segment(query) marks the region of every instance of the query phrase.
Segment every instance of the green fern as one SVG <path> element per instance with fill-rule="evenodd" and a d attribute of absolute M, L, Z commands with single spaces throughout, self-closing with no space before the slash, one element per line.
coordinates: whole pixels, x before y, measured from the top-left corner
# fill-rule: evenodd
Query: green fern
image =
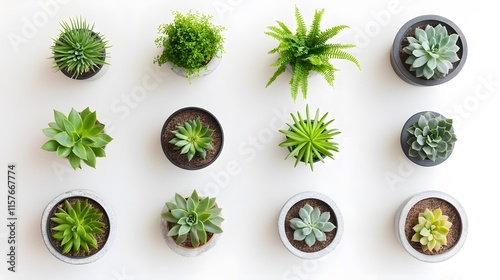
<path fill-rule="evenodd" d="M 299 89 L 302 93 L 305 100 L 307 98 L 308 80 L 308 76 L 311 71 L 319 73 L 328 83 L 332 88 L 335 78 L 335 72 L 339 70 L 330 63 L 330 59 L 344 59 L 352 62 L 360 69 L 360 65 L 357 59 L 345 50 L 356 46 L 352 44 L 327 44 L 327 41 L 337 35 L 340 31 L 349 27 L 345 25 L 334 26 L 323 31 L 320 30 L 320 23 L 324 13 L 324 9 L 315 12 L 313 21 L 308 32 L 304 20 L 297 7 L 295 7 L 295 15 L 297 27 L 295 34 L 281 21 L 277 21 L 278 26 L 269 26 L 266 34 L 274 38 L 279 41 L 279 45 L 268 52 L 270 54 L 278 53 L 279 57 L 271 66 L 278 68 L 266 84 L 266 88 L 274 82 L 276 78 L 286 71 L 287 66 L 291 66 L 292 76 L 289 83 L 291 87 L 291 95 L 295 102 Z"/>

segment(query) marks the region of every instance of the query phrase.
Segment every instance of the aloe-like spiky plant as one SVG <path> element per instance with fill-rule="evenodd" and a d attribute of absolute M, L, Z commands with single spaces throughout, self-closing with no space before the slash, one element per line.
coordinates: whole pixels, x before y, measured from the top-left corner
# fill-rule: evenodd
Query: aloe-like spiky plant
<path fill-rule="evenodd" d="M 72 206 L 67 199 L 64 202 L 64 209 L 61 207 L 58 208 L 50 220 L 58 225 L 51 229 L 56 232 L 52 235 L 54 239 L 60 241 L 63 248 L 62 253 L 67 255 L 72 249 L 73 253 L 77 253 L 82 249 L 88 253 L 91 247 L 98 250 L 98 244 L 94 234 L 103 234 L 106 232 L 102 229 L 106 225 L 98 220 L 104 215 L 99 211 L 91 207 L 87 199 L 83 200 L 82 204 L 79 199 Z"/>
<path fill-rule="evenodd" d="M 333 223 L 329 222 L 330 216 L 330 212 L 325 212 L 321 213 L 319 208 L 314 208 L 308 204 L 307 204 L 299 210 L 299 218 L 292 218 L 290 221 L 290 226 L 294 231 L 294 240 L 300 241 L 304 240 L 309 247 L 313 245 L 317 241 L 326 241 L 326 232 L 330 232 L 337 227 Z"/>
<path fill-rule="evenodd" d="M 425 112 L 424 114 L 420 115 L 419 120 L 406 130 L 410 136 L 407 142 L 410 145 L 408 155 L 412 157 L 418 157 L 423 160 L 428 159 L 432 160 L 434 162 L 439 158 L 446 158 L 453 151 L 454 145 L 457 140 L 456 136 L 452 129 L 453 120 L 437 116 L 431 112 Z"/>
<path fill-rule="evenodd" d="M 303 161 L 306 165 L 309 164 L 312 171 L 314 170 L 314 162 L 317 160 L 324 162 L 323 157 L 326 156 L 333 159 L 333 155 L 332 151 L 339 152 L 338 143 L 329 141 L 335 136 L 341 133 L 337 128 L 327 129 L 327 126 L 335 120 L 333 119 L 326 122 L 327 112 L 319 119 L 319 109 L 317 109 L 314 119 L 310 118 L 308 105 L 306 105 L 306 118 L 304 119 L 298 111 L 296 116 L 292 114 L 293 124 L 287 124 L 290 130 L 278 130 L 286 136 L 286 140 L 279 144 L 280 147 L 285 147 L 289 148 L 290 152 L 286 157 L 285 160 L 293 156 L 296 157 L 295 167 L 299 161 Z"/>
<path fill-rule="evenodd" d="M 186 199 L 176 192 L 175 197 L 175 202 L 167 202 L 166 205 L 169 211 L 162 214 L 163 219 L 173 224 L 172 226 L 167 234 L 169 236 L 176 236 L 176 243 L 179 244 L 185 242 L 189 234 L 192 247 L 199 247 L 207 242 L 207 232 L 215 234 L 224 232 L 222 231 L 221 224 L 224 220 L 220 215 L 222 209 L 217 206 L 216 202 L 216 198 L 207 197 L 200 199 L 196 190 L 193 190 L 191 196 Z"/>
<path fill-rule="evenodd" d="M 199 116 L 196 120 L 190 120 L 186 121 L 183 125 L 178 124 L 176 130 L 171 131 L 175 136 L 169 143 L 173 144 L 176 148 L 180 149 L 180 154 L 187 154 L 188 161 L 191 161 L 195 154 L 200 155 L 204 160 L 206 156 L 206 150 L 212 150 L 213 146 L 211 145 L 212 139 L 213 130 L 209 129 L 209 126 L 201 124 Z"/>
<path fill-rule="evenodd" d="M 411 65 L 410 71 L 415 71 L 416 77 L 424 77 L 427 79 L 440 79 L 446 76 L 453 67 L 453 63 L 460 60 L 457 53 L 460 48 L 457 45 L 458 35 L 454 34 L 448 35 L 447 28 L 439 24 L 435 27 L 427 25 L 424 30 L 417 28 L 415 30 L 415 37 L 407 36 L 408 45 L 402 50 L 410 56 L 404 63 Z"/>
<path fill-rule="evenodd" d="M 279 67 L 267 83 L 266 87 L 272 84 L 278 76 L 285 72 L 287 66 L 291 67 L 292 75 L 291 79 L 289 83 L 291 87 L 291 96 L 295 102 L 300 87 L 304 99 L 307 99 L 308 79 L 309 73 L 312 71 L 319 73 L 333 88 L 335 77 L 335 72 L 339 70 L 330 63 L 330 59 L 344 59 L 352 62 L 360 69 L 360 65 L 357 59 L 351 54 L 344 50 L 355 47 L 353 44 L 345 44 L 327 43 L 327 41 L 337 35 L 340 31 L 349 27 L 345 25 L 334 26 L 323 31 L 320 30 L 320 23 L 325 9 L 315 12 L 313 21 L 308 32 L 302 16 L 299 11 L 298 7 L 295 7 L 295 15 L 297 27 L 294 34 L 282 21 L 277 21 L 278 26 L 269 26 L 266 34 L 274 38 L 279 41 L 279 45 L 268 53 L 271 54 L 276 53 L 280 56 L 271 66 Z"/>
<path fill-rule="evenodd" d="M 81 168 L 81 161 L 91 167 L 96 168 L 96 157 L 106 157 L 104 147 L 114 139 L 103 131 L 106 126 L 97 122 L 96 111 L 92 112 L 88 107 L 80 113 L 72 108 L 68 116 L 54 109 L 54 116 L 55 122 L 49 122 L 49 127 L 42 130 L 45 135 L 52 139 L 43 144 L 42 149 L 51 152 L 56 152 L 58 157 L 64 158 L 68 159 L 73 169 Z"/>
<path fill-rule="evenodd" d="M 57 38 L 53 39 L 54 43 L 51 47 L 53 56 L 50 58 L 54 60 L 54 68 L 58 70 L 64 70 L 70 74 L 73 79 L 87 72 L 93 72 L 104 65 L 108 64 L 105 60 L 106 49 L 110 47 L 103 34 L 93 31 L 94 24 L 90 25 L 81 16 L 76 18 L 70 18 L 69 23 L 65 21 L 61 21 L 62 30 L 60 34 Z"/>
<path fill-rule="evenodd" d="M 411 241 L 415 242 L 419 242 L 422 246 L 422 250 L 427 251 L 439 251 L 442 245 L 447 245 L 447 235 L 452 224 L 452 223 L 448 221 L 448 216 L 442 214 L 442 210 L 438 208 L 432 211 L 430 209 L 426 209 L 423 213 L 419 213 L 418 219 L 418 223 L 412 229 L 416 232 L 412 237 Z"/>

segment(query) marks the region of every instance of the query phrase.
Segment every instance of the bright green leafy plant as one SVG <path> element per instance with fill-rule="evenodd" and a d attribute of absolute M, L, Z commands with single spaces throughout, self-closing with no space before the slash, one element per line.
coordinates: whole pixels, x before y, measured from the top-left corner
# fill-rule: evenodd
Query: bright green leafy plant
<path fill-rule="evenodd" d="M 216 205 L 216 199 L 207 197 L 200 199 L 196 190 L 193 190 L 191 196 L 186 199 L 179 194 L 175 193 L 175 202 L 167 202 L 166 205 L 169 211 L 162 214 L 163 219 L 173 224 L 167 235 L 170 236 L 176 236 L 176 243 L 181 244 L 186 241 L 189 233 L 189 235 L 192 247 L 199 247 L 207 242 L 207 232 L 215 234 L 223 232 L 220 224 L 225 220 L 220 215 L 222 209 Z"/>
<path fill-rule="evenodd" d="M 360 65 L 357 59 L 352 55 L 345 51 L 345 49 L 356 47 L 352 44 L 345 44 L 327 43 L 327 41 L 337 35 L 340 31 L 349 27 L 345 25 L 334 26 L 323 31 L 320 30 L 320 23 L 325 9 L 315 12 L 313 21 L 308 33 L 306 26 L 297 6 L 295 9 L 295 15 L 297 27 L 295 34 L 281 21 L 277 21 L 279 26 L 271 26 L 267 28 L 270 30 L 264 33 L 279 41 L 279 45 L 268 53 L 271 54 L 278 53 L 279 57 L 271 66 L 279 67 L 268 81 L 266 88 L 275 81 L 278 76 L 285 72 L 287 67 L 291 67 L 292 75 L 290 82 L 291 88 L 291 95 L 294 101 L 296 100 L 299 88 L 303 95 L 303 99 L 307 99 L 308 79 L 309 73 L 312 71 L 319 73 L 333 87 L 335 76 L 335 72 L 339 70 L 330 63 L 330 59 L 344 59 L 353 62 L 360 70 Z"/>
<path fill-rule="evenodd" d="M 184 125 L 177 125 L 177 130 L 171 131 L 175 136 L 169 143 L 173 144 L 176 148 L 180 149 L 180 154 L 187 154 L 188 161 L 191 161 L 195 154 L 200 155 L 204 160 L 206 156 L 206 150 L 213 150 L 212 144 L 211 146 L 213 130 L 209 129 L 209 126 L 202 125 L 199 117 L 195 120 L 190 120 L 184 123 Z"/>
<path fill-rule="evenodd" d="M 54 60 L 54 69 L 61 70 L 68 72 L 73 79 L 88 72 L 95 72 L 104 65 L 108 64 L 105 60 L 106 51 L 109 47 L 108 42 L 101 33 L 93 31 L 94 25 L 89 25 L 82 17 L 71 19 L 70 17 L 69 22 L 63 21 L 61 23 L 62 30 L 58 38 L 53 39 L 54 43 L 51 47 L 53 56 L 50 58 Z"/>
<path fill-rule="evenodd" d="M 418 157 L 423 160 L 428 159 L 435 161 L 439 158 L 446 158 L 453 151 L 454 145 L 457 140 L 456 136 L 453 132 L 453 119 L 446 119 L 436 115 L 431 112 L 427 112 L 420 116 L 418 121 L 411 126 L 407 131 L 410 136 L 407 142 L 410 147 L 408 153 L 409 156 L 414 157 Z"/>
<path fill-rule="evenodd" d="M 329 141 L 335 136 L 341 133 L 337 128 L 327 129 L 327 126 L 335 120 L 333 119 L 326 122 L 325 120 L 328 114 L 327 112 L 319 119 L 319 109 L 317 109 L 314 119 L 310 118 L 308 104 L 306 107 L 306 119 L 302 118 L 301 114 L 297 111 L 297 116 L 290 114 L 293 120 L 293 124 L 287 124 L 290 130 L 278 130 L 286 136 L 286 140 L 278 145 L 281 147 L 288 147 L 290 151 L 285 160 L 295 155 L 296 159 L 295 165 L 296 167 L 299 161 L 303 161 L 306 165 L 309 164 L 312 172 L 314 168 L 314 162 L 318 160 L 324 162 L 323 157 L 326 156 L 333 159 L 333 155 L 332 151 L 339 152 L 338 143 Z"/>
<path fill-rule="evenodd" d="M 321 213 L 319 208 L 314 208 L 308 204 L 307 204 L 299 210 L 299 218 L 292 218 L 290 221 L 290 225 L 293 230 L 294 228 L 294 240 L 300 241 L 304 240 L 306 244 L 310 247 L 317 241 L 326 241 L 326 232 L 329 232 L 336 228 L 333 223 L 329 222 L 330 216 L 330 212 L 325 212 Z"/>
<path fill-rule="evenodd" d="M 170 62 L 182 68 L 186 71 L 186 77 L 196 77 L 212 58 L 221 56 L 224 51 L 224 38 L 221 33 L 225 27 L 215 25 L 211 22 L 212 16 L 190 12 L 184 14 L 174 11 L 174 22 L 167 24 L 161 24 L 158 28 L 159 37 L 154 40 L 158 48 L 163 48 L 162 53 L 154 58 L 154 62 L 160 66 L 168 62 Z"/>
<path fill-rule="evenodd" d="M 418 219 L 418 223 L 412 229 L 416 232 L 412 237 L 411 241 L 415 242 L 419 242 L 422 246 L 422 250 L 431 252 L 434 250 L 439 251 L 442 245 L 447 245 L 447 235 L 452 224 L 452 223 L 448 221 L 448 216 L 442 214 L 442 210 L 439 208 L 432 211 L 427 208 L 424 213 L 419 213 Z"/>
<path fill-rule="evenodd" d="M 106 225 L 98 220 L 104 215 L 96 209 L 92 208 L 88 202 L 88 199 L 84 199 L 82 204 L 80 200 L 76 200 L 75 204 L 71 205 L 68 200 L 64 200 L 64 209 L 59 207 L 54 215 L 50 220 L 58 225 L 51 229 L 56 232 L 52 235 L 55 240 L 60 241 L 63 248 L 61 253 L 66 254 L 72 250 L 76 255 L 82 249 L 88 253 L 90 248 L 98 249 L 98 244 L 94 234 L 103 234 L 106 232 L 102 229 Z"/>
<path fill-rule="evenodd" d="M 448 74 L 449 70 L 453 68 L 453 63 L 460 60 L 456 52 L 460 49 L 456 44 L 459 37 L 457 34 L 448 35 L 447 28 L 440 24 L 435 27 L 428 25 L 426 26 L 425 30 L 418 28 L 415 29 L 415 37 L 408 36 L 408 45 L 402 50 L 409 55 L 409 56 L 405 63 L 411 65 L 410 71 L 415 71 L 416 77 L 424 77 L 427 79 L 440 79 L 444 77 Z"/>
<path fill-rule="evenodd" d="M 80 113 L 72 108 L 68 116 L 54 109 L 54 116 L 55 122 L 49 122 L 49 127 L 42 130 L 45 135 L 52 139 L 43 144 L 42 149 L 51 152 L 56 152 L 58 157 L 67 158 L 74 169 L 81 168 L 81 161 L 91 167 L 96 168 L 96 157 L 106 157 L 104 147 L 114 139 L 103 131 L 106 126 L 97 122 L 96 116 L 96 112 L 91 112 L 88 107 Z"/>

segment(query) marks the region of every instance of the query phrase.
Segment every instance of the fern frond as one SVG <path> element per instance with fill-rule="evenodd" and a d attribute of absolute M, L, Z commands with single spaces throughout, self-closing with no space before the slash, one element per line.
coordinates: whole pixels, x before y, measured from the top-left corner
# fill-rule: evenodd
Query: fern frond
<path fill-rule="evenodd" d="M 290 63 L 293 58 L 293 55 L 289 54 L 285 54 L 285 55 L 280 56 L 275 62 L 271 64 L 272 67 L 279 66 L 277 67 L 285 66 Z"/>
<path fill-rule="evenodd" d="M 313 21 L 310 28 L 307 40 L 310 44 L 310 46 L 314 46 L 317 45 L 318 36 L 320 32 L 320 24 L 323 14 L 325 10 L 323 8 L 321 11 L 317 11 L 315 12 Z"/>
<path fill-rule="evenodd" d="M 280 66 L 274 73 L 273 75 L 269 80 L 266 85 L 266 88 L 275 81 L 278 76 L 285 72 L 286 68 L 286 65 L 282 66 Z"/>
<path fill-rule="evenodd" d="M 285 33 L 289 34 L 293 34 L 292 32 L 284 23 L 280 21 L 276 21 L 278 24 L 282 29 Z"/>
<path fill-rule="evenodd" d="M 350 28 L 346 25 L 338 25 L 340 26 L 335 26 L 327 29 L 321 32 L 320 33 L 318 37 L 317 44 L 317 45 L 324 44 L 328 39 L 332 38 L 340 32 L 341 30 Z"/>
<path fill-rule="evenodd" d="M 351 54 L 339 49 L 334 49 L 336 50 L 333 50 L 329 53 L 328 54 L 330 59 L 342 59 L 347 60 L 352 62 L 357 66 L 360 71 L 361 69 L 361 67 L 359 61 Z"/>
<path fill-rule="evenodd" d="M 316 66 L 313 66 L 312 70 L 316 71 L 316 72 L 322 76 L 329 85 L 333 87 L 334 85 L 335 76 L 335 72 L 340 70 L 335 68 L 329 63 L 325 64 L 319 65 Z"/>
<path fill-rule="evenodd" d="M 297 25 L 296 36 L 300 38 L 306 38 L 307 34 L 307 28 L 302 16 L 297 6 L 295 8 L 295 13 L 296 21 Z"/>
<path fill-rule="evenodd" d="M 308 71 L 302 64 L 297 64 L 292 65 L 292 77 L 289 84 L 291 85 L 291 92 L 292 98 L 294 101 L 296 100 L 299 88 L 300 87 L 302 91 L 303 97 L 305 100 L 307 96 L 307 84 L 308 86 L 307 80 L 309 72 Z"/>

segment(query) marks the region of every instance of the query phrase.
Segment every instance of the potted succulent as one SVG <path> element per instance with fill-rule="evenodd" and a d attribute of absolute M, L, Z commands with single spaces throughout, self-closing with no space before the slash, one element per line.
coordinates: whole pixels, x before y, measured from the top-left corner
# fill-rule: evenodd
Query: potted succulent
<path fill-rule="evenodd" d="M 294 34 L 282 21 L 277 21 L 278 26 L 270 26 L 266 34 L 276 39 L 280 43 L 277 47 L 269 51 L 269 54 L 277 53 L 279 57 L 271 66 L 279 67 L 266 84 L 266 88 L 274 82 L 276 78 L 288 69 L 293 73 L 289 83 L 291 87 L 291 96 L 295 102 L 300 87 L 304 99 L 307 99 L 308 78 L 311 73 L 315 73 L 319 74 L 333 87 L 335 76 L 335 72 L 339 70 L 330 63 L 330 59 L 344 59 L 352 62 L 360 69 L 360 65 L 357 59 L 351 54 L 344 50 L 355 47 L 353 44 L 347 44 L 327 43 L 327 41 L 337 35 L 340 31 L 349 27 L 345 25 L 334 26 L 325 30 L 320 30 L 320 23 L 325 9 L 315 12 L 313 21 L 309 30 L 309 32 L 297 7 L 295 7 L 295 15 L 297 27 Z"/>
<path fill-rule="evenodd" d="M 57 156 L 63 158 L 67 158 L 73 169 L 80 168 L 82 160 L 87 165 L 94 168 L 96 167 L 96 158 L 106 156 L 104 147 L 114 139 L 104 132 L 105 125 L 102 124 L 97 120 L 96 111 L 92 112 L 88 107 L 84 110 L 79 112 L 72 108 L 68 116 L 54 109 L 54 117 L 55 121 L 48 123 L 49 127 L 42 130 L 45 135 L 51 139 L 44 143 L 41 148 L 50 152 L 56 152 Z"/>
<path fill-rule="evenodd" d="M 213 72 L 217 67 L 224 51 L 224 43 L 225 39 L 221 34 L 225 27 L 216 25 L 211 22 L 212 16 L 201 14 L 197 12 L 189 12 L 185 14 L 175 11 L 173 11 L 174 19 L 173 23 L 159 25 L 158 30 L 160 36 L 155 39 L 155 43 L 158 48 L 163 48 L 162 53 L 154 58 L 154 62 L 160 66 L 166 63 L 170 64 L 173 71 L 177 74 L 187 78 L 189 82 L 194 78 L 205 76 Z"/>
<path fill-rule="evenodd" d="M 427 191 L 414 195 L 403 202 L 397 211 L 395 218 L 395 227 L 396 235 L 405 250 L 413 257 L 421 261 L 428 262 L 439 262 L 444 261 L 450 258 L 460 251 L 464 244 L 468 233 L 468 222 L 466 213 L 464 209 L 458 201 L 446 193 L 435 191 Z"/>
<path fill-rule="evenodd" d="M 434 112 L 427 111 L 415 114 L 409 118 L 403 127 L 401 134 L 400 141 L 403 151 L 410 161 L 422 166 L 435 166 L 445 161 L 452 153 L 457 138 L 454 132 L 452 119 L 446 118 L 441 114 Z"/>
<path fill-rule="evenodd" d="M 93 262 L 104 256 L 109 250 L 114 239 L 116 229 L 114 217 L 111 207 L 102 197 L 93 192 L 86 190 L 74 190 L 59 195 L 50 201 L 42 213 L 41 226 L 42 237 L 45 244 L 50 253 L 60 260 L 70 264 L 85 264 Z"/>
<path fill-rule="evenodd" d="M 166 202 L 161 215 L 161 231 L 167 245 L 175 252 L 183 256 L 191 257 L 200 255 L 214 247 L 222 232 L 221 224 L 224 220 L 221 216 L 221 211 L 216 202 L 216 198 L 205 197 L 203 198 L 199 197 L 197 191 L 194 189 L 190 196 L 186 198 L 176 192 L 173 202 Z"/>
<path fill-rule="evenodd" d="M 425 86 L 431 86 L 444 83 L 452 79 L 460 72 L 466 61 L 468 49 L 466 39 L 459 27 L 447 18 L 435 15 L 423 15 L 415 18 L 409 21 L 402 26 L 396 35 L 390 53 L 390 60 L 392 67 L 398 76 L 406 82 L 414 85 Z"/>
<path fill-rule="evenodd" d="M 107 55 L 106 50 L 110 47 L 103 34 L 93 31 L 94 25 L 87 24 L 86 20 L 81 17 L 69 18 L 69 23 L 65 21 L 61 21 L 62 30 L 58 37 L 53 39 L 54 43 L 51 47 L 54 67 L 57 71 L 61 71 L 65 75 L 73 79 L 82 80 L 88 79 L 94 76 L 101 70 L 103 66 L 109 64 L 105 60 Z"/>
<path fill-rule="evenodd" d="M 298 257 L 305 259 L 318 259 L 332 252 L 340 242 L 344 228 L 343 218 L 339 209 L 333 200 L 327 196 L 321 193 L 308 191 L 296 194 L 285 203 L 280 212 L 278 220 L 278 230 L 280 238 L 286 249 Z"/>
<path fill-rule="evenodd" d="M 162 128 L 160 138 L 161 146 L 166 157 L 175 165 L 181 168 L 189 170 L 197 170 L 208 166 L 214 162 L 220 154 L 223 148 L 224 136 L 221 124 L 213 114 L 206 110 L 198 107 L 185 107 L 174 112 L 165 122 Z"/>
<path fill-rule="evenodd" d="M 288 148 L 289 152 L 285 159 L 285 160 L 293 156 L 296 158 L 294 168 L 300 162 L 310 165 L 311 171 L 314 171 L 314 163 L 318 161 L 324 162 L 324 158 L 327 157 L 334 159 L 333 152 L 339 152 L 338 143 L 330 141 L 336 136 L 341 133 L 337 128 L 327 129 L 327 126 L 335 120 L 333 119 L 326 121 L 327 113 L 326 113 L 319 119 L 319 109 L 317 109 L 313 120 L 310 116 L 309 113 L 308 105 L 306 105 L 306 115 L 304 119 L 298 111 L 296 115 L 290 114 L 293 120 L 292 124 L 287 123 L 289 130 L 278 130 L 285 135 L 286 140 L 280 143 L 279 146 Z"/>

